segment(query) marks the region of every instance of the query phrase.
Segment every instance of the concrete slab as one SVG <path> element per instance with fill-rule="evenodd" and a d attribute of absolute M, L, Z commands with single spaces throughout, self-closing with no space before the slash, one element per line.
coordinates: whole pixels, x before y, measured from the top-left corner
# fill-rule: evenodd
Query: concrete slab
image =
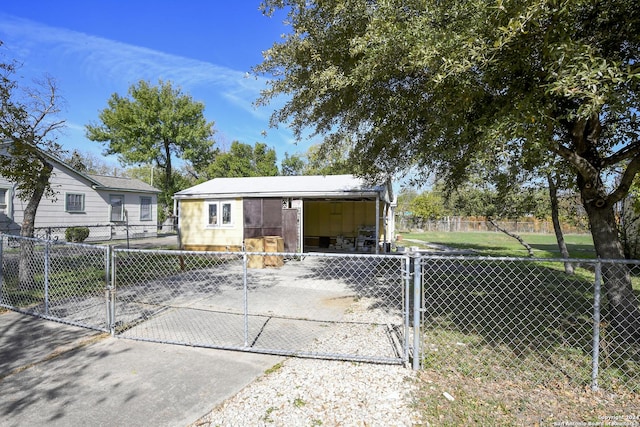
<path fill-rule="evenodd" d="M 100 426 L 179 426 L 191 423 L 246 386 L 270 367 L 281 361 L 282 357 L 160 344 L 112 338 L 83 329 L 31 317 L 12 312 L 0 313 L 0 426 L 79 426 L 83 425 Z"/>

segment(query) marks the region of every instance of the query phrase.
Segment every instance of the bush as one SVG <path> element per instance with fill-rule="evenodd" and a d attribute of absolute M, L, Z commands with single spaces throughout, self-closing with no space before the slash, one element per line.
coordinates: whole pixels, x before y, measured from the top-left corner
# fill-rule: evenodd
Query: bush
<path fill-rule="evenodd" d="M 87 239 L 89 235 L 90 231 L 88 227 L 68 227 L 65 232 L 65 237 L 66 241 L 71 242 L 76 242 L 80 243 Z"/>

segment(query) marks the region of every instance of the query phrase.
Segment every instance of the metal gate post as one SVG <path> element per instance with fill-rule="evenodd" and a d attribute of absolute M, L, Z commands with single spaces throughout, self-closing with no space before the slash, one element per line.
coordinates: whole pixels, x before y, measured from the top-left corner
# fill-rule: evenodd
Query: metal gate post
<path fill-rule="evenodd" d="M 246 248 L 243 253 L 243 297 L 244 305 L 243 309 L 244 317 L 244 346 L 245 348 L 249 346 L 249 336 L 248 313 L 248 258 Z"/>
<path fill-rule="evenodd" d="M 413 309 L 413 325 L 414 329 L 413 344 L 413 364 L 412 366 L 413 370 L 419 370 L 421 365 L 420 361 L 421 357 L 420 341 L 421 327 L 420 329 L 421 320 L 420 311 L 422 282 L 421 275 L 421 256 L 419 252 L 411 255 L 414 267 Z"/>
<path fill-rule="evenodd" d="M 106 266 L 105 266 L 107 274 L 105 291 L 107 315 L 107 325 L 109 332 L 112 337 L 115 336 L 115 295 L 116 273 L 116 254 L 110 245 L 107 245 L 106 258 Z"/>
<path fill-rule="evenodd" d="M 49 271 L 50 259 L 49 261 L 50 255 L 50 248 L 51 240 L 45 240 L 44 263 L 44 309 L 45 315 L 49 316 L 49 276 L 50 272 Z"/>
<path fill-rule="evenodd" d="M 403 262 L 402 266 L 403 270 L 403 278 L 405 286 L 403 295 L 404 307 L 403 313 L 404 323 L 404 332 L 403 355 L 404 361 L 408 366 L 409 356 L 410 340 L 409 333 L 411 325 L 410 319 L 411 313 L 410 301 L 411 281 L 411 258 L 408 254 L 403 257 Z"/>
<path fill-rule="evenodd" d="M 3 277 L 3 266 L 4 254 L 3 252 L 4 248 L 5 236 L 2 234 L 0 234 L 0 303 L 2 303 L 3 299 L 4 280 Z"/>
<path fill-rule="evenodd" d="M 602 266 L 599 257 L 595 266 L 594 298 L 594 305 L 593 318 L 594 326 L 593 330 L 592 367 L 592 375 L 591 388 L 594 392 L 598 390 L 599 351 L 600 339 L 600 306 L 601 292 L 602 270 Z"/>

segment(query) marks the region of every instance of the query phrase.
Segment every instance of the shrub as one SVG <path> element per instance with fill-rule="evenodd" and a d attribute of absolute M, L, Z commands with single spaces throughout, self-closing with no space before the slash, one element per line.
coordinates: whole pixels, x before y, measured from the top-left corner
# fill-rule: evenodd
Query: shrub
<path fill-rule="evenodd" d="M 66 241 L 71 242 L 77 242 L 79 243 L 84 241 L 89 235 L 90 231 L 88 227 L 68 227 L 65 232 L 65 237 Z"/>

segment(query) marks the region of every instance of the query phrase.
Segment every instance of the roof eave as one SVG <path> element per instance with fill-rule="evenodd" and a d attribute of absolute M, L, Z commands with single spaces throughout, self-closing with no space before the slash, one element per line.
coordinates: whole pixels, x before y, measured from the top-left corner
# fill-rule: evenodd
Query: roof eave
<path fill-rule="evenodd" d="M 134 189 L 128 188 L 124 188 L 110 187 L 99 185 L 93 185 L 92 188 L 96 190 L 105 191 L 131 192 L 132 193 L 153 193 L 157 194 L 161 193 L 161 191 L 156 189 L 154 190 Z"/>
<path fill-rule="evenodd" d="M 271 193 L 261 192 L 249 193 L 245 192 L 241 193 L 208 193 L 186 194 L 177 194 L 173 195 L 176 200 L 191 199 L 218 199 L 253 198 L 257 197 L 272 198 L 297 198 L 301 199 L 310 198 L 334 198 L 338 199 L 343 198 L 373 198 L 380 197 L 382 191 L 347 191 L 343 192 L 275 192 Z"/>

